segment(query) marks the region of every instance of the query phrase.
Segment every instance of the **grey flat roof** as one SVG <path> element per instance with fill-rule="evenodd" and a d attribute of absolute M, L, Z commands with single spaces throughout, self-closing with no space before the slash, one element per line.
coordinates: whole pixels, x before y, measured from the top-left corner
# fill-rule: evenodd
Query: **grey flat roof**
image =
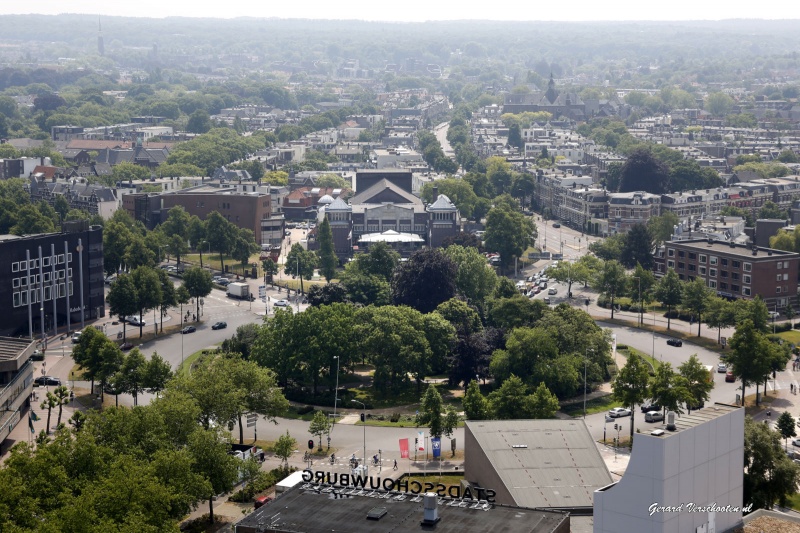
<path fill-rule="evenodd" d="M 675 431 L 666 430 L 666 421 L 660 424 L 652 425 L 648 428 L 651 432 L 641 434 L 649 435 L 653 430 L 664 430 L 663 435 L 657 438 L 665 438 L 676 434 L 734 411 L 742 408 L 734 405 L 715 403 L 714 404 L 681 415 L 675 415 Z"/>
<path fill-rule="evenodd" d="M 567 513 L 526 509 L 516 507 L 495 505 L 486 510 L 446 505 L 451 499 L 440 499 L 437 507 L 440 520 L 434 527 L 421 525 L 424 511 L 421 497 L 415 502 L 413 494 L 406 494 L 403 500 L 395 499 L 396 492 L 388 499 L 379 498 L 384 492 L 367 490 L 372 496 L 343 494 L 353 489 L 339 488 L 337 492 L 321 493 L 315 490 L 303 490 L 301 486 L 288 491 L 275 500 L 256 510 L 236 524 L 236 532 L 255 531 L 261 522 L 264 531 L 276 530 L 303 533 L 328 533 L 335 532 L 384 533 L 388 531 L 435 531 L 442 533 L 538 533 L 552 532 L 563 521 L 570 522 Z M 367 513 L 375 507 L 384 507 L 388 513 L 378 520 L 367 520 Z"/>
<path fill-rule="evenodd" d="M 540 420 L 469 421 L 465 424 L 480 446 L 517 505 L 525 507 L 552 508 L 593 507 L 593 492 L 613 482 L 612 478 L 586 425 L 583 420 L 544 419 Z"/>
<path fill-rule="evenodd" d="M 28 339 L 8 337 L 0 337 L 0 361 L 5 361 L 17 359 L 34 341 Z"/>
<path fill-rule="evenodd" d="M 676 247 L 691 248 L 701 252 L 704 250 L 750 258 L 754 260 L 767 259 L 772 257 L 791 258 L 798 258 L 798 253 L 781 250 L 762 247 L 758 247 L 758 254 L 754 256 L 752 253 L 752 246 L 739 244 L 734 243 L 732 247 L 730 242 L 713 240 L 710 244 L 707 238 L 696 239 L 677 241 L 668 241 L 664 243 L 666 247 Z"/>

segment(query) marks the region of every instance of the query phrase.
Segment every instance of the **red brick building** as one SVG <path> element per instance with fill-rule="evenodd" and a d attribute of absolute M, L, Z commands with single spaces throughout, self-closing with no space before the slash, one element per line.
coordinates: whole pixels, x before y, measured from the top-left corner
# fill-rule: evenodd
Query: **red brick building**
<path fill-rule="evenodd" d="M 660 277 L 670 268 L 674 269 L 681 280 L 690 281 L 698 277 L 704 280 L 709 288 L 715 290 L 718 295 L 729 298 L 741 298 L 750 299 L 759 294 L 770 309 L 780 311 L 789 304 L 796 305 L 798 289 L 798 269 L 800 265 L 800 254 L 773 249 L 704 239 L 691 240 L 666 242 L 656 255 L 655 274 Z"/>

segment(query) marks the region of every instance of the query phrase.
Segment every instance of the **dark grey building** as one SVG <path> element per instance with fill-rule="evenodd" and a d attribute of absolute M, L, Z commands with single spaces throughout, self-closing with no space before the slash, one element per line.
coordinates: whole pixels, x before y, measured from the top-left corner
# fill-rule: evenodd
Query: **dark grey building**
<path fill-rule="evenodd" d="M 90 226 L 84 221 L 71 221 L 64 224 L 61 233 L 55 233 L 24 236 L 0 235 L 0 301 L 4 310 L 4 320 L 0 322 L 0 335 L 38 338 L 56 334 L 56 326 L 63 331 L 79 329 L 85 321 L 104 316 L 103 234 L 101 226 Z"/>

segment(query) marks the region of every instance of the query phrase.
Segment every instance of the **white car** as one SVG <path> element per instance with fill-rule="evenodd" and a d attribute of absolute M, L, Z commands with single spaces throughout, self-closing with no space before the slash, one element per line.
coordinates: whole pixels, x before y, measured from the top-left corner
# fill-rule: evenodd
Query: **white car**
<path fill-rule="evenodd" d="M 147 325 L 145 321 L 140 321 L 138 317 L 134 316 L 130 316 L 128 317 L 123 317 L 122 320 L 134 326 L 139 327 L 144 327 Z"/>
<path fill-rule="evenodd" d="M 796 438 L 792 440 L 792 445 L 798 447 L 800 447 L 800 438 Z"/>
<path fill-rule="evenodd" d="M 653 423 L 665 420 L 664 419 L 664 414 L 660 411 L 650 411 L 645 414 L 645 421 Z"/>
<path fill-rule="evenodd" d="M 274 302 L 274 307 L 290 307 L 290 305 L 291 305 L 289 301 L 285 299 L 281 299 Z"/>
<path fill-rule="evenodd" d="M 617 407 L 617 408 L 610 409 L 608 413 L 611 418 L 627 417 L 631 416 L 631 410 L 626 408 L 621 407 Z"/>
<path fill-rule="evenodd" d="M 717 366 L 717 372 L 720 373 L 726 373 L 728 369 L 726 364 L 721 362 Z"/>

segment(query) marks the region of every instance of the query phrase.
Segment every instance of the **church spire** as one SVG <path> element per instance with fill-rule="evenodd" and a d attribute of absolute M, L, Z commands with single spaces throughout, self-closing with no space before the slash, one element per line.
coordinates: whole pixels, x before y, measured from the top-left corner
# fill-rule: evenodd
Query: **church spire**
<path fill-rule="evenodd" d="M 548 84 L 548 88 L 545 95 L 550 104 L 552 104 L 557 100 L 558 94 L 555 88 L 555 84 L 552 73 L 551 71 L 550 79 Z"/>
<path fill-rule="evenodd" d="M 101 24 L 100 17 L 98 14 L 98 34 L 97 41 L 98 51 L 99 55 L 104 56 L 104 44 Z"/>

